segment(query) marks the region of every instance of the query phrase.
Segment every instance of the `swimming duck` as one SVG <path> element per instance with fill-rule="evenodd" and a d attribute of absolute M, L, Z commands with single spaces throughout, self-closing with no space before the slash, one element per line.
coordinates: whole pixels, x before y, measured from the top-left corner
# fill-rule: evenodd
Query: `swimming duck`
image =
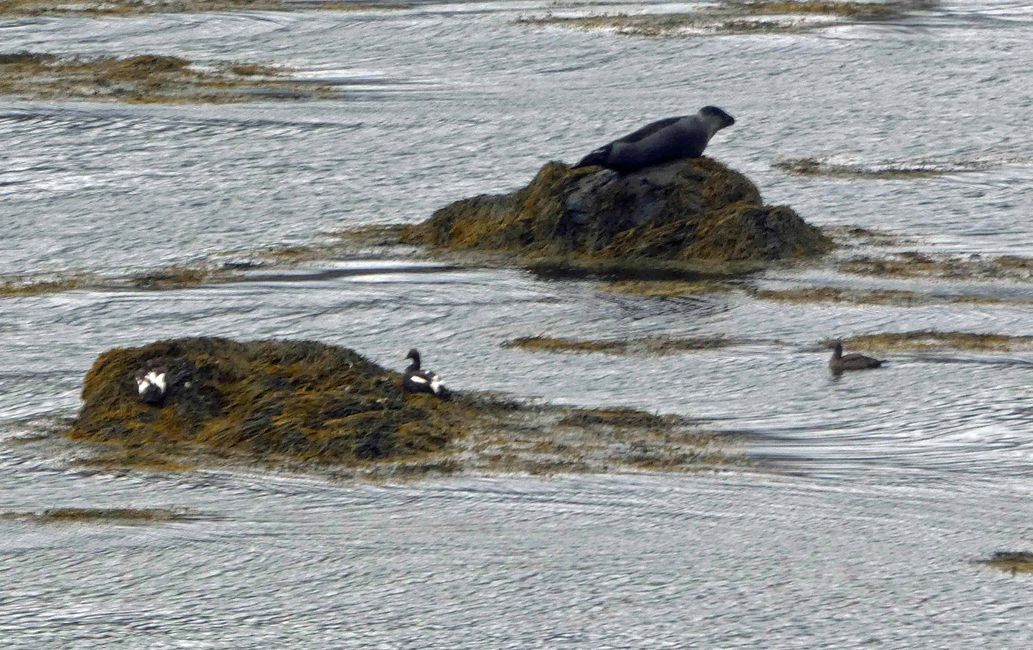
<path fill-rule="evenodd" d="M 137 384 L 139 397 L 142 402 L 152 405 L 160 405 L 165 399 L 167 387 L 167 368 L 162 365 L 149 365 L 140 369 L 136 374 L 135 379 Z"/>
<path fill-rule="evenodd" d="M 403 389 L 407 392 L 427 392 L 443 398 L 448 396 L 448 392 L 438 375 L 432 371 L 426 370 L 421 370 L 421 361 L 419 352 L 414 348 L 409 351 L 405 359 L 412 359 L 411 364 L 407 367 L 403 375 Z"/>
<path fill-rule="evenodd" d="M 834 344 L 834 351 L 829 363 L 830 370 L 835 373 L 842 372 L 846 370 L 856 370 L 881 367 L 883 361 L 867 356 L 855 353 L 843 355 L 842 350 L 842 340 L 837 340 Z"/>

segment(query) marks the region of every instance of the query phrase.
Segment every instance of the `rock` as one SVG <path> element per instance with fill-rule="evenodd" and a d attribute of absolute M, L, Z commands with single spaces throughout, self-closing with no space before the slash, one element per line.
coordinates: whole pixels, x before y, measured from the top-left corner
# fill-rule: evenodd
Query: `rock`
<path fill-rule="evenodd" d="M 458 201 L 435 212 L 428 221 L 406 228 L 402 236 L 406 242 L 427 244 L 454 249 L 474 249 L 512 252 L 527 257 L 565 256 L 576 260 L 758 262 L 812 256 L 828 251 L 833 245 L 818 229 L 806 223 L 788 206 L 764 206 L 758 189 L 747 177 L 707 157 L 677 161 L 623 176 L 598 167 L 574 169 L 559 161 L 546 164 L 528 186 L 508 194 L 479 196 Z"/>
<path fill-rule="evenodd" d="M 186 338 L 155 342 L 139 348 L 117 348 L 101 354 L 85 378 L 82 407 L 69 435 L 76 439 L 133 446 L 185 446 L 237 452 L 258 458 L 281 454 L 293 459 L 338 462 L 408 455 L 439 450 L 460 431 L 466 406 L 444 403 L 431 396 L 407 395 L 401 391 L 401 375 L 372 363 L 350 349 L 315 342 L 277 340 L 241 342 L 220 338 Z M 168 366 L 169 385 L 163 407 L 148 406 L 139 400 L 133 376 L 137 369 L 153 359 Z"/>
<path fill-rule="evenodd" d="M 111 470 L 185 471 L 202 466 L 260 466 L 323 474 L 333 477 L 412 478 L 459 472 L 608 472 L 620 468 L 690 471 L 721 464 L 741 462 L 715 448 L 711 437 L 686 418 L 656 415 L 619 408 L 588 410 L 537 403 L 528 406 L 489 392 L 462 392 L 448 402 L 428 394 L 405 394 L 401 387 L 401 375 L 376 365 L 349 349 L 315 342 L 277 340 L 241 342 L 220 338 L 183 338 L 153 343 L 142 347 L 112 349 L 100 355 L 84 380 L 82 409 L 68 432 L 73 439 L 90 443 L 95 456 L 76 463 Z M 166 366 L 170 380 L 162 406 L 141 403 L 133 373 L 150 361 Z"/>

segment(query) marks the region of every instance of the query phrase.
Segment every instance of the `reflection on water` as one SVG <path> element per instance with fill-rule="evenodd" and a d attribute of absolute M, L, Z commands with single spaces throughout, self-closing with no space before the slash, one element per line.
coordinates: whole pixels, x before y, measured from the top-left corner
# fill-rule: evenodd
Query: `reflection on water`
<path fill-rule="evenodd" d="M 666 299 L 614 295 L 594 279 L 541 277 L 522 271 L 468 270 L 384 260 L 317 264 L 289 272 L 255 272 L 247 282 L 166 292 L 84 291 L 3 299 L 0 317 L 0 510 L 17 513 L 56 507 L 186 508 L 211 519 L 129 527 L 107 523 L 48 525 L 0 519 L 0 632 L 11 647 L 174 646 L 592 647 L 886 645 L 1025 647 L 1033 633 L 1014 607 L 1025 599 L 1025 583 L 965 563 L 994 551 L 1028 549 L 1033 428 L 1033 352 L 890 353 L 886 368 L 832 378 L 820 342 L 834 336 L 927 329 L 1033 335 L 1028 304 L 895 305 L 762 302 L 736 292 Z M 754 178 L 770 203 L 787 202 L 819 226 L 856 225 L 908 236 L 908 248 L 933 253 L 1033 256 L 1029 165 L 1008 165 L 917 180 L 798 177 L 771 167 L 780 158 L 827 158 L 856 161 L 1031 159 L 1028 65 L 1032 16 L 1023 3 L 958 3 L 902 21 L 836 28 L 807 35 L 646 40 L 509 25 L 520 11 L 505 4 L 427 5 L 405 12 L 153 16 L 121 20 L 64 19 L 0 22 L 5 49 L 99 54 L 170 53 L 193 59 L 284 63 L 341 84 L 340 99 L 292 105 L 160 106 L 0 102 L 0 193 L 4 214 L 0 275 L 68 270 L 120 274 L 275 244 L 301 243 L 350 225 L 417 221 L 454 198 L 521 185 L 546 159 L 567 158 L 655 117 L 694 111 L 707 102 L 729 107 L 738 121 L 707 152 Z M 75 414 L 83 373 L 106 348 L 198 333 L 239 338 L 296 337 L 346 345 L 391 368 L 415 344 L 453 386 L 586 406 L 619 404 L 696 417 L 771 464 L 774 474 L 462 478 L 403 486 L 338 485 L 303 477 L 221 472 L 113 474 L 83 469 L 11 439 Z M 591 339 L 728 336 L 743 344 L 666 356 L 560 355 L 500 347 L 505 340 L 538 335 Z M 1033 287 L 1019 283 L 1004 288 L 1015 298 L 1033 299 Z M 772 282 L 808 275 L 773 270 Z"/>

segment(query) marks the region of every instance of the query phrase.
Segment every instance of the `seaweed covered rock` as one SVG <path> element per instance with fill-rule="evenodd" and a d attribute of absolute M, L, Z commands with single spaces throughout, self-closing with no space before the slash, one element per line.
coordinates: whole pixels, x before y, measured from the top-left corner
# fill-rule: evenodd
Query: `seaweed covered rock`
<path fill-rule="evenodd" d="M 402 235 L 405 241 L 458 249 L 476 249 L 513 252 L 529 257 L 564 257 L 576 259 L 690 262 L 759 262 L 816 255 L 831 249 L 832 242 L 787 206 L 763 206 L 760 192 L 747 177 L 707 157 L 677 161 L 623 176 L 599 167 L 573 169 L 561 162 L 548 162 L 527 186 L 509 194 L 479 196 L 458 201 L 435 212 L 426 222 L 408 227 Z"/>
<path fill-rule="evenodd" d="M 276 340 L 241 342 L 220 338 L 185 338 L 157 342 L 138 348 L 115 348 L 100 355 L 84 380 L 83 405 L 70 433 L 75 439 L 138 446 L 197 446 L 261 457 L 271 454 L 287 455 L 295 459 L 339 462 L 432 452 L 444 447 L 460 426 L 466 407 L 430 397 L 402 393 L 399 374 L 382 368 L 349 349 L 316 342 Z M 160 363 L 168 368 L 166 397 L 161 408 L 141 403 L 134 379 L 135 372 L 147 363 Z"/>

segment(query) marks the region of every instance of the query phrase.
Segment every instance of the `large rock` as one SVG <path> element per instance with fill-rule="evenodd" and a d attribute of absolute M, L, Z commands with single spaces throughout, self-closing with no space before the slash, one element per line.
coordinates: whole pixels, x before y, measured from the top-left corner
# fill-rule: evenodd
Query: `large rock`
<path fill-rule="evenodd" d="M 788 206 L 764 206 L 758 188 L 743 175 L 711 159 L 705 157 L 680 161 L 623 176 L 598 167 L 575 169 L 557 161 L 546 164 L 528 186 L 509 194 L 479 196 L 458 201 L 436 211 L 428 221 L 407 228 L 403 234 L 405 241 L 459 249 L 477 249 L 513 252 L 532 257 L 564 256 L 598 260 L 713 261 L 718 262 L 765 261 L 812 256 L 829 250 L 833 244 L 816 228 L 806 223 Z"/>
<path fill-rule="evenodd" d="M 460 431 L 466 407 L 427 396 L 402 393 L 399 374 L 382 368 L 349 349 L 308 341 L 263 341 L 241 342 L 220 338 L 185 338 L 158 342 L 137 348 L 115 348 L 100 355 L 86 377 L 82 394 L 83 404 L 70 436 L 84 440 L 157 448 L 167 445 L 192 446 L 238 452 L 249 456 L 286 455 L 295 459 L 336 462 L 404 455 L 438 450 Z M 151 406 L 140 402 L 134 378 L 135 372 L 149 362 L 165 363 L 170 384 L 163 406 Z"/>

